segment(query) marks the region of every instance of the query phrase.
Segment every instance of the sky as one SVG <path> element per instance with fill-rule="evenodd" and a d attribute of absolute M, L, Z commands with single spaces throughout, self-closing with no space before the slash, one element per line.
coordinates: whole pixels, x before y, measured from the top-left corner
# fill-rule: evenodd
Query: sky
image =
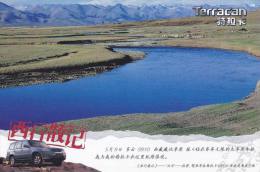
<path fill-rule="evenodd" d="M 191 4 L 198 5 L 203 4 L 220 5 L 224 5 L 233 4 L 231 5 L 248 4 L 252 5 L 255 4 L 260 5 L 260 0 L 0 0 L 0 1 L 10 5 L 20 5 L 27 4 L 25 5 L 46 4 L 90 4 L 109 5 L 113 5 L 119 3 L 127 5 L 151 5 L 160 4 L 165 5 L 184 4 Z"/>

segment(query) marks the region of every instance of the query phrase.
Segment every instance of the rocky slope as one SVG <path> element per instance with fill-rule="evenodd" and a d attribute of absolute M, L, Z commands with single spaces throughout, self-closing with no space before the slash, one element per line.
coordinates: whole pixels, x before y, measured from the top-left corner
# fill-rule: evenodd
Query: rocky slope
<path fill-rule="evenodd" d="M 0 165 L 0 172 L 99 172 L 99 171 L 89 167 L 85 166 L 81 164 L 78 164 L 66 162 L 61 167 L 49 166 L 44 166 L 40 168 L 36 167 L 24 166 L 12 167 L 5 165 Z"/>

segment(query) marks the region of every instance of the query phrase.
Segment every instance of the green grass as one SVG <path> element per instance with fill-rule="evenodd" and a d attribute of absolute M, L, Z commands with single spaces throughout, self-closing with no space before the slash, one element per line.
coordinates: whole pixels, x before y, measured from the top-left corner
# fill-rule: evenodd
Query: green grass
<path fill-rule="evenodd" d="M 57 55 L 61 55 L 65 53 L 70 53 L 74 51 L 73 48 L 71 49 L 68 47 L 63 46 L 47 45 L 3 45 L 2 47 L 1 45 L 0 58 L 1 59 L 0 64 L 2 66 L 12 66 L 16 64 L 29 62 L 32 61 L 40 59 L 44 60 L 44 58 L 45 58 Z"/>
<path fill-rule="evenodd" d="M 116 130 L 124 131 L 127 130 L 138 131 L 149 134 L 180 135 L 198 134 L 202 134 L 215 137 L 236 135 L 251 134 L 255 132 L 260 130 L 260 110 L 256 109 L 246 109 L 245 106 L 248 106 L 238 103 L 228 103 L 230 104 L 214 105 L 196 108 L 186 112 L 162 114 L 133 114 L 120 116 L 102 117 L 84 119 L 78 120 L 68 121 L 65 123 L 71 123 L 77 125 L 85 126 L 91 131 Z"/>
<path fill-rule="evenodd" d="M 68 46 L 62 45 L 41 45 L 23 46 L 18 46 L 8 46 L 5 50 L 0 52 L 0 56 L 2 59 L 0 65 L 5 66 L 0 68 L 0 74 L 14 73 L 31 71 L 45 69 L 65 68 L 67 67 L 82 66 L 94 63 L 103 62 L 116 59 L 120 59 L 127 55 L 131 56 L 134 60 L 140 58 L 144 54 L 136 52 L 128 53 L 122 54 L 124 53 L 113 52 L 103 46 L 91 45 L 87 46 L 73 45 Z"/>

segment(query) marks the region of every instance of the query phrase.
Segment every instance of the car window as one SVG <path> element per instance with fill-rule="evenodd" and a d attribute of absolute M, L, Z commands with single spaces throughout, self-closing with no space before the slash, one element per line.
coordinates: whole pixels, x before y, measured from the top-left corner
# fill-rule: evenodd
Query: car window
<path fill-rule="evenodd" d="M 18 142 L 17 144 L 16 142 L 15 149 L 21 149 L 22 147 L 22 142 Z"/>
<path fill-rule="evenodd" d="M 29 144 L 26 140 L 25 142 L 24 140 L 22 148 L 23 147 L 26 145 L 29 146 Z"/>
<path fill-rule="evenodd" d="M 13 143 L 9 146 L 9 150 L 13 150 L 15 145 L 15 143 Z"/>
<path fill-rule="evenodd" d="M 31 141 L 28 141 L 30 145 L 30 146 L 35 147 L 47 148 L 48 146 L 46 143 L 38 141 L 34 141 L 30 140 Z"/>

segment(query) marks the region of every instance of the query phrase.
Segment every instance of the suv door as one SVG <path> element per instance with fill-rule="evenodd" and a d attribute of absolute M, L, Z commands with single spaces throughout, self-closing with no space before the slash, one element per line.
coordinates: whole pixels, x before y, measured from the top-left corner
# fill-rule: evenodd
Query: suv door
<path fill-rule="evenodd" d="M 22 142 L 20 141 L 16 143 L 14 150 L 14 156 L 16 160 L 17 161 L 21 161 L 22 159 Z"/>
<path fill-rule="evenodd" d="M 22 148 L 22 156 L 21 157 L 22 159 L 27 161 L 32 159 L 31 150 L 30 146 L 28 142 L 29 141 L 23 141 Z"/>

